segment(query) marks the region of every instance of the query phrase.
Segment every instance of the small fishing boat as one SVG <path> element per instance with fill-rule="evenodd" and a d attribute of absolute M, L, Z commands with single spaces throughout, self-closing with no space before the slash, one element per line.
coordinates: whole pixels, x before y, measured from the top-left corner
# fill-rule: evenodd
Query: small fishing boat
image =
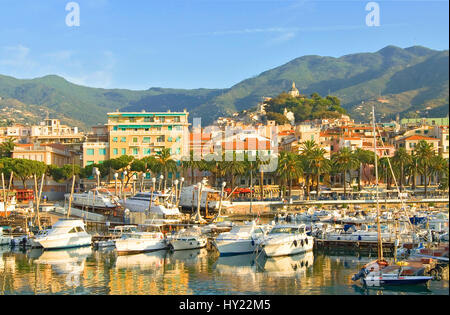
<path fill-rule="evenodd" d="M 424 275 L 425 268 L 411 267 L 404 263 L 398 263 L 398 264 L 389 266 L 386 261 L 378 261 L 378 260 L 364 266 L 359 273 L 354 275 L 352 278 L 353 281 L 361 280 L 362 284 L 368 287 L 380 287 L 404 285 L 426 285 L 433 277 Z"/>
<path fill-rule="evenodd" d="M 262 248 L 267 257 L 285 256 L 298 254 L 307 252 L 312 250 L 314 245 L 314 238 L 306 234 L 306 227 L 304 224 L 296 225 L 291 224 L 287 225 L 275 225 L 272 229 L 265 237 L 260 240 L 259 247 Z"/>
<path fill-rule="evenodd" d="M 58 249 L 80 247 L 86 246 L 90 246 L 92 239 L 91 235 L 86 232 L 84 223 L 82 220 L 66 219 L 59 219 L 52 227 L 41 234 L 37 235 L 33 241 L 41 246 L 45 249 Z"/>
<path fill-rule="evenodd" d="M 118 254 L 129 253 L 137 253 L 153 251 L 167 249 L 168 245 L 163 233 L 161 231 L 161 225 L 145 225 L 146 231 L 144 232 L 138 231 L 136 227 L 132 228 L 128 230 L 122 234 L 121 238 L 115 240 L 115 244 Z"/>
<path fill-rule="evenodd" d="M 207 237 L 201 234 L 201 230 L 197 226 L 197 228 L 193 227 L 193 228 L 181 230 L 180 232 L 170 237 L 169 242 L 171 247 L 174 251 L 181 250 L 186 250 L 204 248 L 207 244 Z"/>

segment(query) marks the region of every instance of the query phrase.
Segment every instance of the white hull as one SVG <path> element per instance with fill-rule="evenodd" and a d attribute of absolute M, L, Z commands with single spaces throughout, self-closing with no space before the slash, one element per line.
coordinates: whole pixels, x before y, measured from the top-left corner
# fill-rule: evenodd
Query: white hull
<path fill-rule="evenodd" d="M 207 239 L 205 238 L 198 238 L 194 240 L 190 239 L 182 240 L 184 239 L 175 239 L 170 241 L 170 243 L 175 251 L 180 250 L 184 250 L 197 249 L 205 247 L 207 244 Z"/>
<path fill-rule="evenodd" d="M 0 236 L 0 246 L 6 245 L 10 245 L 11 241 L 14 238 L 7 236 Z"/>
<path fill-rule="evenodd" d="M 224 239 L 226 240 L 216 240 L 215 243 L 216 246 L 221 255 L 233 255 L 253 253 L 255 251 L 256 247 L 256 242 L 250 239 L 236 240 L 228 240 Z"/>
<path fill-rule="evenodd" d="M 72 248 L 76 247 L 89 246 L 91 245 L 92 237 L 85 233 L 77 233 L 73 235 L 59 235 L 54 237 L 50 237 L 42 239 L 35 239 L 34 242 L 38 243 L 45 249 L 55 249 Z"/>
<path fill-rule="evenodd" d="M 313 250 L 314 240 L 312 237 L 306 236 L 286 236 L 282 240 L 278 239 L 269 240 L 264 242 L 264 252 L 267 257 L 271 257 L 286 256 L 304 253 L 308 252 Z"/>
<path fill-rule="evenodd" d="M 167 242 L 163 239 L 136 239 L 128 238 L 126 239 L 119 239 L 115 241 L 115 245 L 118 253 L 123 253 L 144 252 L 153 251 L 165 249 L 167 248 Z"/>

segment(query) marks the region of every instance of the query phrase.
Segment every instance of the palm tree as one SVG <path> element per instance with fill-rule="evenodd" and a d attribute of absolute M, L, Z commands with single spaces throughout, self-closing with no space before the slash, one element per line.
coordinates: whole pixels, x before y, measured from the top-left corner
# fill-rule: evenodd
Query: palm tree
<path fill-rule="evenodd" d="M 351 149 L 345 147 L 341 149 L 340 150 L 340 151 L 332 156 L 332 162 L 333 164 L 336 168 L 338 170 L 342 173 L 344 181 L 344 196 L 348 195 L 347 194 L 346 185 L 346 176 L 347 172 L 348 172 L 355 169 L 359 166 L 359 163 L 355 156 L 352 152 Z"/>
<path fill-rule="evenodd" d="M 5 157 L 9 158 L 12 157 L 12 152 L 14 151 L 14 147 L 17 145 L 15 143 L 16 139 L 12 137 L 10 137 L 0 144 L 0 157 Z"/>
<path fill-rule="evenodd" d="M 431 172 L 436 178 L 436 182 L 441 183 L 442 179 L 446 177 L 444 177 L 448 172 L 448 161 L 445 159 L 440 155 L 435 155 L 431 160 L 430 166 L 431 170 Z"/>
<path fill-rule="evenodd" d="M 226 173 L 230 175 L 231 181 L 231 191 L 233 191 L 235 184 L 235 179 L 236 177 L 245 173 L 245 163 L 242 161 L 237 161 L 235 152 L 233 152 L 233 156 L 232 160 L 228 161 L 224 161 L 224 169 Z M 233 196 L 230 197 L 233 198 Z"/>
<path fill-rule="evenodd" d="M 319 148 L 314 140 L 308 140 L 302 143 L 301 144 L 300 149 L 301 163 L 302 161 L 303 170 L 306 176 L 305 177 L 306 193 L 309 200 L 310 192 L 310 178 L 313 176 L 311 167 L 310 166 L 309 160 L 315 149 Z"/>
<path fill-rule="evenodd" d="M 309 157 L 309 165 L 311 169 L 312 173 L 312 174 L 316 176 L 316 187 L 317 195 L 319 194 L 320 190 L 320 184 L 319 186 L 320 178 L 321 174 L 328 173 L 331 169 L 331 164 L 329 160 L 325 157 L 326 151 L 322 148 L 314 148 Z"/>
<path fill-rule="evenodd" d="M 389 191 L 391 189 L 392 179 L 393 179 L 390 168 L 389 163 L 388 157 L 383 157 L 379 159 L 378 164 L 378 171 L 380 175 L 380 176 L 385 178 L 386 187 Z"/>
<path fill-rule="evenodd" d="M 415 149 L 418 159 L 418 169 L 420 174 L 424 177 L 424 181 L 425 197 L 427 197 L 428 179 L 430 172 L 431 163 L 432 159 L 435 155 L 435 151 L 433 149 L 433 145 L 428 143 L 422 139 L 417 145 Z"/>
<path fill-rule="evenodd" d="M 283 187 L 283 191 L 285 191 L 285 184 L 289 182 L 289 197 L 293 196 L 292 195 L 292 181 L 301 177 L 303 173 L 302 165 L 298 155 L 290 152 L 281 152 L 279 156 L 278 166 L 277 171 L 277 175 L 282 179 Z"/>
<path fill-rule="evenodd" d="M 372 164 L 374 160 L 374 155 L 373 151 L 361 149 L 362 148 L 357 148 L 353 153 L 355 157 L 355 158 L 358 162 L 359 166 L 357 169 L 358 177 L 358 191 L 361 191 L 361 169 L 365 166 L 369 164 Z"/>
<path fill-rule="evenodd" d="M 185 172 L 188 168 L 191 172 L 191 184 L 193 185 L 195 182 L 194 173 L 195 175 L 195 170 L 200 170 L 204 168 L 206 163 L 197 156 L 194 156 L 194 152 L 195 151 L 191 150 L 188 159 L 183 159 L 181 163 L 181 167 Z"/>
<path fill-rule="evenodd" d="M 169 148 L 165 148 L 158 152 L 157 153 L 156 157 L 157 165 L 156 169 L 158 169 L 160 173 L 164 174 L 164 190 L 166 189 L 166 185 L 168 172 L 176 172 L 177 168 L 177 163 L 171 157 L 171 153 Z"/>
<path fill-rule="evenodd" d="M 412 157 L 408 153 L 404 147 L 400 147 L 395 153 L 394 157 L 393 158 L 393 163 L 399 171 L 400 172 L 400 176 L 399 181 L 400 191 L 403 191 L 403 187 L 405 182 L 405 171 L 408 167 L 413 161 Z"/>

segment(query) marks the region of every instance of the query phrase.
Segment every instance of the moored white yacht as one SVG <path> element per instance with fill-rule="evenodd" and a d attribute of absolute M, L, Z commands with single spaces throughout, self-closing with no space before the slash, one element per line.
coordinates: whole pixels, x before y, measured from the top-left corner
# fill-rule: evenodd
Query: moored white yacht
<path fill-rule="evenodd" d="M 86 232 L 84 223 L 82 220 L 66 219 L 61 219 L 53 225 L 51 229 L 46 230 L 43 234 L 37 235 L 33 241 L 41 246 L 45 249 L 58 249 L 80 247 L 86 246 L 90 246 L 92 239 L 91 235 Z"/>
<path fill-rule="evenodd" d="M 191 228 L 189 229 L 184 229 L 170 237 L 169 242 L 172 249 L 176 251 L 179 250 L 185 250 L 202 248 L 207 245 L 207 237 L 201 234 L 200 228 Z"/>
<path fill-rule="evenodd" d="M 221 233 L 216 239 L 214 243 L 220 253 L 221 256 L 228 255 L 232 255 L 252 253 L 255 251 L 258 242 L 266 233 L 262 227 L 257 225 L 254 221 L 248 224 L 244 225 L 239 225 L 235 226 L 228 232 Z"/>
<path fill-rule="evenodd" d="M 87 207 L 91 207 L 105 209 L 114 209 L 119 207 L 118 198 L 113 195 L 105 189 L 101 189 L 97 188 L 96 189 L 92 189 L 87 192 L 74 193 L 72 199 L 72 203 L 74 206 Z M 70 198 L 70 194 L 65 194 L 65 198 L 68 199 Z"/>
<path fill-rule="evenodd" d="M 263 250 L 266 256 L 269 257 L 284 256 L 304 253 L 312 250 L 314 245 L 314 238 L 306 234 L 306 227 L 303 223 L 299 225 L 289 224 L 283 225 L 275 225 L 272 229 L 259 243 L 259 245 Z"/>
<path fill-rule="evenodd" d="M 164 249 L 168 248 L 168 245 L 163 233 L 161 231 L 161 225 L 147 225 L 146 227 L 148 231 L 144 232 L 138 231 L 136 227 L 128 230 L 122 234 L 121 238 L 115 240 L 115 245 L 118 253 L 135 253 L 153 251 Z"/>

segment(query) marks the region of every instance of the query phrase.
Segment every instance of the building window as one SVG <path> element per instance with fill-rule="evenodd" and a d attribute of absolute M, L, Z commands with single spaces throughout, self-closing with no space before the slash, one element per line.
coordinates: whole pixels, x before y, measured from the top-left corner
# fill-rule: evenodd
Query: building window
<path fill-rule="evenodd" d="M 89 166 L 89 165 L 93 165 L 94 163 L 94 161 L 87 161 L 86 165 Z"/>
<path fill-rule="evenodd" d="M 149 148 L 144 148 L 144 155 L 150 155 L 151 153 L 151 149 Z"/>
<path fill-rule="evenodd" d="M 165 117 L 161 117 L 159 118 L 160 122 L 165 122 Z"/>
<path fill-rule="evenodd" d="M 144 137 L 143 140 L 144 143 L 150 143 L 151 139 L 150 137 Z"/>
<path fill-rule="evenodd" d="M 118 155 L 118 150 L 119 149 L 115 148 L 113 150 L 113 155 Z"/>
<path fill-rule="evenodd" d="M 121 137 L 121 142 L 126 142 L 126 137 Z"/>
<path fill-rule="evenodd" d="M 116 137 L 114 137 L 113 140 L 113 142 L 118 142 L 118 138 Z"/>
<path fill-rule="evenodd" d="M 157 141 L 158 143 L 165 142 L 165 136 L 163 135 L 164 136 L 159 136 L 157 139 Z"/>
<path fill-rule="evenodd" d="M 106 155 L 106 149 L 99 149 L 99 155 Z"/>
<path fill-rule="evenodd" d="M 139 149 L 137 148 L 133 148 L 132 151 L 133 156 L 134 155 L 138 155 L 139 153 Z"/>
<path fill-rule="evenodd" d="M 174 122 L 180 122 L 180 117 L 176 116 L 178 117 L 174 117 Z"/>
<path fill-rule="evenodd" d="M 172 131 L 173 126 L 168 126 L 168 130 L 171 131 Z"/>
<path fill-rule="evenodd" d="M 154 122 L 154 117 L 145 117 L 144 120 L 144 122 Z"/>
<path fill-rule="evenodd" d="M 87 149 L 87 155 L 90 156 L 94 155 L 94 149 Z"/>
<path fill-rule="evenodd" d="M 126 155 L 126 149 L 124 148 L 121 149 L 121 154 L 124 155 Z"/>
<path fill-rule="evenodd" d="M 137 143 L 138 142 L 138 138 L 136 137 L 133 138 L 133 143 Z"/>

